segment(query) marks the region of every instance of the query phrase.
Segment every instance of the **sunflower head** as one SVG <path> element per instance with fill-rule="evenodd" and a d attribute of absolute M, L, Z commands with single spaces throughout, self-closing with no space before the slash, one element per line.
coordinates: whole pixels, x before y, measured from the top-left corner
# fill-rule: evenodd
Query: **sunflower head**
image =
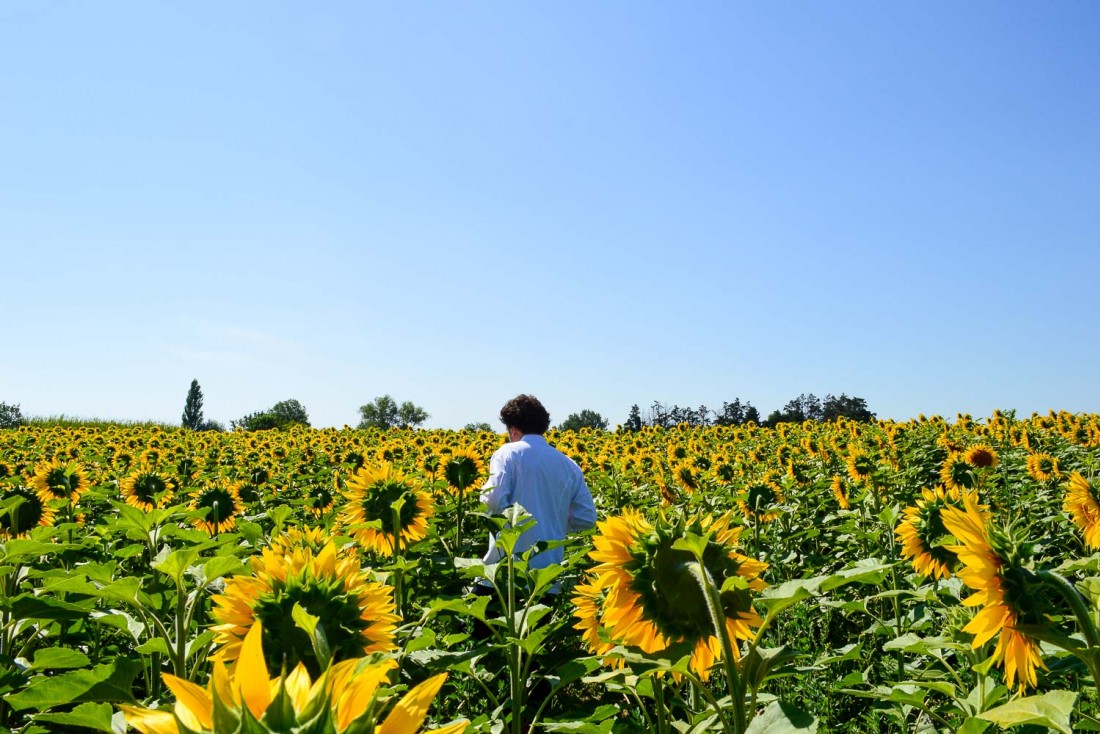
<path fill-rule="evenodd" d="M 173 710 L 153 710 L 127 705 L 120 706 L 129 724 L 144 734 L 215 734 L 227 731 L 313 731 L 323 724 L 324 730 L 337 734 L 371 732 L 417 734 L 446 677 L 443 673 L 416 685 L 398 700 L 386 696 L 387 684 L 398 664 L 390 658 L 374 661 L 362 657 L 334 664 L 319 675 L 310 673 L 302 663 L 272 679 L 262 646 L 265 630 L 258 622 L 244 638 L 239 663 L 230 669 L 220 660 L 215 662 L 213 674 L 205 689 L 189 681 L 166 674 L 163 679 L 177 699 Z M 433 731 L 437 734 L 462 734 L 469 722 L 459 721 Z"/>
<path fill-rule="evenodd" d="M 996 466 L 998 462 L 998 456 L 996 451 L 991 447 L 985 444 L 980 444 L 970 447 L 963 455 L 965 462 L 976 468 L 992 468 Z"/>
<path fill-rule="evenodd" d="M 940 473 L 940 478 L 943 485 L 949 489 L 963 490 L 972 488 L 974 484 L 973 466 L 968 462 L 963 454 L 958 452 L 952 452 L 947 456 Z"/>
<path fill-rule="evenodd" d="M 846 464 L 848 474 L 852 481 L 858 483 L 868 480 L 874 472 L 876 466 L 874 457 L 863 451 L 857 449 L 852 451 L 849 455 Z"/>
<path fill-rule="evenodd" d="M 1100 548 L 1100 497 L 1095 480 L 1091 481 L 1079 473 L 1074 472 L 1067 483 L 1063 507 L 1083 533 L 1085 544 L 1091 549 Z"/>
<path fill-rule="evenodd" d="M 239 493 L 241 483 L 220 478 L 209 482 L 192 493 L 190 506 L 191 510 L 208 510 L 204 517 L 196 517 L 193 521 L 194 525 L 212 535 L 233 529 L 236 525 L 236 518 L 244 508 Z"/>
<path fill-rule="evenodd" d="M 176 484 L 174 479 L 157 471 L 148 465 L 144 465 L 123 478 L 120 482 L 120 490 L 126 503 L 132 506 L 147 512 L 155 508 L 163 507 L 170 503 L 176 489 Z"/>
<path fill-rule="evenodd" d="M 348 480 L 340 522 L 361 545 L 383 555 L 393 555 L 397 540 L 403 546 L 425 538 L 429 529 L 428 520 L 435 511 L 430 497 L 420 489 L 420 484 L 386 462 L 376 467 L 363 467 Z M 394 509 L 400 503 L 396 518 Z"/>
<path fill-rule="evenodd" d="M 472 488 L 484 472 L 484 465 L 478 454 L 471 449 L 463 448 L 443 456 L 439 463 L 441 467 L 441 474 L 453 491 L 460 492 L 465 492 Z"/>
<path fill-rule="evenodd" d="M 317 553 L 302 545 L 286 550 L 284 546 L 267 549 L 251 561 L 253 573 L 249 576 L 234 576 L 226 582 L 224 593 L 213 598 L 216 640 L 220 647 L 215 654 L 215 659 L 230 662 L 239 658 L 242 640 L 257 621 L 264 626 L 263 650 L 270 669 L 281 669 L 302 663 L 315 675 L 321 666 L 308 634 L 298 626 L 293 616 L 295 604 L 319 619 L 335 661 L 393 649 L 393 632 L 399 619 L 394 613 L 393 588 L 373 580 L 354 555 L 340 555 L 330 541 Z"/>
<path fill-rule="evenodd" d="M 960 491 L 956 489 L 948 490 L 941 486 L 934 489 L 922 489 L 922 496 L 914 506 L 906 508 L 903 519 L 895 530 L 895 534 L 902 546 L 902 556 L 910 559 L 916 572 L 922 575 L 941 579 L 949 577 L 958 557 L 944 542 L 950 535 L 943 523 L 941 510 L 948 507 L 962 508 L 964 504 Z"/>
<path fill-rule="evenodd" d="M 1059 468 L 1058 459 L 1046 453 L 1038 452 L 1029 454 L 1026 463 L 1028 472 L 1032 479 L 1038 482 L 1047 482 L 1059 479 L 1062 475 Z"/>
<path fill-rule="evenodd" d="M 83 467 L 74 461 L 63 461 L 58 457 L 51 461 L 39 463 L 35 468 L 35 473 L 30 483 L 44 503 L 55 499 L 66 500 L 75 503 L 84 492 L 91 486 L 87 473 Z"/>
<path fill-rule="evenodd" d="M 629 510 L 600 524 L 590 557 L 598 563 L 585 583 L 577 587 L 575 615 L 587 645 L 599 655 L 616 645 L 636 646 L 649 653 L 661 651 L 673 643 L 684 642 L 693 646 L 691 665 L 704 679 L 721 653 L 704 593 L 691 569 L 698 560 L 694 552 L 676 547 L 678 540 L 690 534 L 705 539 L 701 562 L 720 591 L 727 632 L 736 640 L 749 639 L 761 620 L 753 608 L 750 590 L 761 590 L 767 585 L 758 577 L 767 565 L 742 555 L 735 546 L 742 528 L 732 527 L 729 513 L 717 518 L 701 516 L 671 520 L 662 515 L 654 525 L 634 511 Z"/>
<path fill-rule="evenodd" d="M 744 517 L 748 520 L 754 520 L 760 522 L 771 522 L 779 518 L 780 514 L 779 506 L 786 501 L 781 488 L 770 476 L 765 476 L 748 483 L 743 490 L 741 497 L 737 503 Z"/>
<path fill-rule="evenodd" d="M 17 486 L 0 494 L 0 502 L 4 509 L 0 509 L 0 538 L 24 537 L 32 528 L 42 526 L 47 527 L 53 525 L 56 518 L 56 511 L 45 502 L 38 493 L 27 487 Z"/>
<path fill-rule="evenodd" d="M 843 477 L 839 475 L 835 475 L 831 482 L 831 491 L 840 508 L 844 510 L 850 509 L 850 500 L 848 488 Z"/>

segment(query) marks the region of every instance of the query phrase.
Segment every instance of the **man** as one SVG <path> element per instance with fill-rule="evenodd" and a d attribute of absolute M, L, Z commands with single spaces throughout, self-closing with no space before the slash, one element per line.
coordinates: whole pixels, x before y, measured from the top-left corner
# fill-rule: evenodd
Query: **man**
<path fill-rule="evenodd" d="M 498 514 L 514 504 L 519 503 L 531 514 L 537 524 L 522 535 L 517 545 L 517 553 L 523 552 L 538 542 L 564 539 L 567 533 L 588 529 L 596 523 L 596 513 L 592 498 L 579 466 L 565 454 L 549 445 L 543 436 L 550 424 L 549 413 L 535 397 L 522 394 L 505 403 L 499 415 L 507 430 L 509 441 L 494 453 L 490 462 L 490 474 L 481 497 L 491 513 Z M 561 547 L 542 551 L 532 557 L 529 567 L 538 568 L 562 562 L 564 555 Z M 503 553 L 496 545 L 496 538 L 491 534 L 488 552 L 484 558 L 485 563 L 498 563 L 503 557 Z"/>

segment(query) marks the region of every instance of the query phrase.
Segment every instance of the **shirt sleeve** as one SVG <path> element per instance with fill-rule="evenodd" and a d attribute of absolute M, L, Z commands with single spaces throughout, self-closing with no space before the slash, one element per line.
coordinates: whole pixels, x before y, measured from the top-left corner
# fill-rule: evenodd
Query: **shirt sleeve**
<path fill-rule="evenodd" d="M 514 472 L 510 471 L 510 462 L 507 456 L 498 451 L 491 457 L 489 477 L 483 486 L 483 491 L 480 497 L 481 501 L 486 504 L 490 514 L 498 514 L 511 505 L 514 492 Z"/>
<path fill-rule="evenodd" d="M 570 506 L 568 532 L 577 532 L 589 529 L 595 525 L 597 517 L 596 511 L 590 491 L 578 469 L 577 484 Z"/>

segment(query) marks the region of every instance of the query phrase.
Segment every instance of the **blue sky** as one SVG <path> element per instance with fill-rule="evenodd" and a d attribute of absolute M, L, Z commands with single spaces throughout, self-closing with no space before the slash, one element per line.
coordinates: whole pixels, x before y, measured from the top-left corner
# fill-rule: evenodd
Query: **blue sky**
<path fill-rule="evenodd" d="M 885 3 L 475 3 L 85 2 L 46 0 L 0 4 L 0 397 L 27 413 L 178 421 L 191 379 L 203 385 L 206 415 L 226 422 L 284 399 L 299 399 L 317 426 L 355 424 L 359 406 L 384 393 L 425 406 L 431 428 L 494 420 L 501 403 L 521 391 L 539 395 L 556 421 L 587 407 L 621 423 L 634 402 L 710 406 L 740 397 L 767 413 L 803 392 L 859 395 L 882 417 L 1059 409 L 1100 412 L 1097 274 L 1100 270 L 1100 6 L 1093 2 Z"/>

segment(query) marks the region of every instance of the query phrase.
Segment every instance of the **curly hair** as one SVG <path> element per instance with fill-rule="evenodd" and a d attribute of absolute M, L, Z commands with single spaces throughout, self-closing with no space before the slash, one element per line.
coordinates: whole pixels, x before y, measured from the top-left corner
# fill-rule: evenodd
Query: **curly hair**
<path fill-rule="evenodd" d="M 533 396 L 521 394 L 507 402 L 500 411 L 500 418 L 506 427 L 515 428 L 526 434 L 543 434 L 550 427 L 550 417 L 548 412 L 539 400 Z"/>

